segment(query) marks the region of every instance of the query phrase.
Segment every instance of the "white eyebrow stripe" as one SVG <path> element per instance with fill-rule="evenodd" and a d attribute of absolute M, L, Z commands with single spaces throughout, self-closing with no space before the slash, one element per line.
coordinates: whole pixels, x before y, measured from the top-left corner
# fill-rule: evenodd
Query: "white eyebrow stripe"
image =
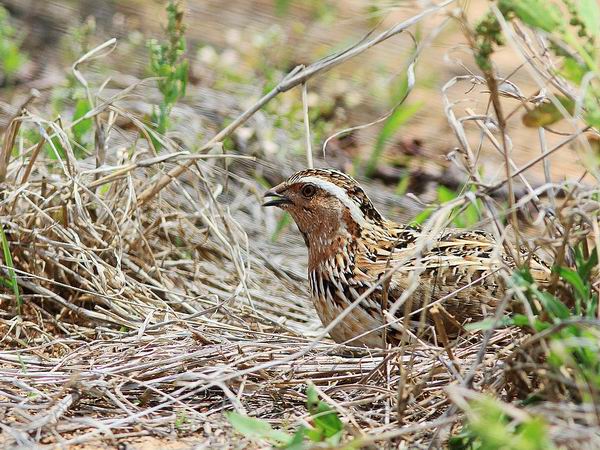
<path fill-rule="evenodd" d="M 354 221 L 361 226 L 366 225 L 366 220 L 360 208 L 348 195 L 344 189 L 331 182 L 322 179 L 322 178 L 311 176 L 299 178 L 295 183 L 299 182 L 306 183 L 311 183 L 328 192 L 340 200 L 349 210 Z"/>

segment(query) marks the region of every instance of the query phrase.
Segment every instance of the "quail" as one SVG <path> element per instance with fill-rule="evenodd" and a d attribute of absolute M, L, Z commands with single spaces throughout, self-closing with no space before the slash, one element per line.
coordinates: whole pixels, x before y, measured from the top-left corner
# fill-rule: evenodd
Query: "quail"
<path fill-rule="evenodd" d="M 308 250 L 308 277 L 312 301 L 323 324 L 327 326 L 352 305 L 352 310 L 331 329 L 330 336 L 338 343 L 375 348 L 398 344 L 403 339 L 422 336 L 435 342 L 440 332 L 453 339 L 462 332 L 464 323 L 477 321 L 492 314 L 502 299 L 506 289 L 498 273 L 502 266 L 514 269 L 515 263 L 502 249 L 490 234 L 482 231 L 450 230 L 431 238 L 423 250 L 416 243 L 423 232 L 418 226 L 399 224 L 386 219 L 380 214 L 359 184 L 348 175 L 334 169 L 306 169 L 296 173 L 264 194 L 267 200 L 262 206 L 277 206 L 291 215 L 304 239 Z M 412 294 L 390 315 L 391 308 L 407 288 Z M 540 266 L 536 276 L 545 276 L 546 269 Z"/>

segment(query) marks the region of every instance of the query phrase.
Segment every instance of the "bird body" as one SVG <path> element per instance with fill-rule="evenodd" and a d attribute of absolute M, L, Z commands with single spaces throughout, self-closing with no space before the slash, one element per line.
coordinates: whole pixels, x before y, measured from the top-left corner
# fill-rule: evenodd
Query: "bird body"
<path fill-rule="evenodd" d="M 447 336 L 456 336 L 466 322 L 480 320 L 491 313 L 503 297 L 505 289 L 497 273 L 503 265 L 514 267 L 514 263 L 490 235 L 482 231 L 467 231 L 453 230 L 429 239 L 420 228 L 388 221 L 379 213 L 358 183 L 346 174 L 330 169 L 308 169 L 296 173 L 284 182 L 265 193 L 265 197 L 272 197 L 263 206 L 277 206 L 289 212 L 300 230 L 308 249 L 308 276 L 313 304 L 325 327 L 335 320 L 340 321 L 329 332 L 336 342 L 357 346 L 382 347 L 388 343 L 398 344 L 403 337 L 420 329 L 435 333 L 433 323 L 442 323 Z M 411 293 L 402 305 L 395 304 L 407 289 Z M 349 307 L 354 309 L 340 319 L 343 312 Z M 427 238 L 426 246 L 417 245 Z"/>

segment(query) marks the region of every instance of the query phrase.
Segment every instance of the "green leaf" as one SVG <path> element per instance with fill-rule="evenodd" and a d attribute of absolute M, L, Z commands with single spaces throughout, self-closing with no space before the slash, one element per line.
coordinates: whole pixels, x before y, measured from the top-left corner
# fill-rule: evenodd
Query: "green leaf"
<path fill-rule="evenodd" d="M 468 323 L 464 325 L 465 330 L 470 331 L 485 331 L 494 329 L 501 328 L 503 324 L 501 320 L 497 322 L 495 318 L 486 319 L 476 322 L 472 323 Z"/>
<path fill-rule="evenodd" d="M 584 117 L 585 122 L 589 125 L 596 128 L 600 128 L 600 108 L 599 108 L 594 105 L 593 105 Z M 589 96 L 590 95 L 586 95 L 586 100 Z M 587 107 L 587 102 L 586 105 Z"/>
<path fill-rule="evenodd" d="M 513 274 L 512 278 L 516 285 L 523 288 L 529 288 L 530 285 L 534 283 L 533 278 L 528 268 L 523 267 L 516 270 Z"/>
<path fill-rule="evenodd" d="M 437 189 L 438 201 L 441 203 L 445 203 L 450 201 L 456 198 L 458 196 L 457 195 L 454 191 L 443 185 L 439 185 Z"/>
<path fill-rule="evenodd" d="M 14 26 L 10 23 L 10 19 L 8 11 L 0 5 L 0 70 L 10 81 L 28 59 L 27 56 L 21 49 L 22 40 L 18 38 L 18 36 Z"/>
<path fill-rule="evenodd" d="M 527 316 L 522 314 L 516 314 L 511 318 L 512 320 L 512 324 L 516 326 L 524 327 L 525 326 L 529 326 L 530 322 Z"/>
<path fill-rule="evenodd" d="M 528 317 L 522 314 L 516 314 L 510 317 L 502 317 L 496 324 L 496 319 L 492 318 L 485 319 L 478 322 L 465 324 L 464 328 L 469 331 L 483 331 L 495 329 L 500 329 L 508 326 L 529 327 L 530 323 Z"/>
<path fill-rule="evenodd" d="M 562 113 L 554 103 L 546 102 L 535 106 L 532 110 L 525 113 L 522 118 L 523 124 L 527 127 L 544 127 L 555 123 L 564 118 Z M 575 104 L 572 100 L 562 96 L 557 96 L 557 98 L 564 108 L 571 114 L 573 113 Z"/>
<path fill-rule="evenodd" d="M 289 213 L 285 212 L 283 214 L 277 223 L 276 228 L 271 237 L 272 242 L 276 242 L 279 238 L 284 229 L 286 228 L 293 222 L 291 217 Z"/>
<path fill-rule="evenodd" d="M 314 409 L 317 405 L 319 401 L 318 394 L 314 386 L 310 384 L 307 388 L 306 394 L 307 398 L 307 407 L 311 412 L 311 408 Z"/>
<path fill-rule="evenodd" d="M 292 0 L 275 0 L 275 5 L 276 15 L 280 17 L 285 15 L 288 12 L 291 1 Z"/>
<path fill-rule="evenodd" d="M 580 85 L 583 77 L 587 72 L 587 68 L 579 63 L 573 58 L 569 57 L 565 57 L 563 63 L 560 74 L 568 80 Z"/>
<path fill-rule="evenodd" d="M 526 406 L 530 405 L 534 405 L 544 401 L 544 397 L 542 396 L 538 393 L 532 393 L 521 402 L 521 405 Z"/>
<path fill-rule="evenodd" d="M 553 446 L 549 439 L 548 431 L 544 420 L 540 417 L 533 417 L 525 422 L 518 429 L 519 436 L 518 443 L 519 441 L 518 448 L 523 449 L 551 449 Z"/>
<path fill-rule="evenodd" d="M 516 450 L 545 450 L 554 448 L 548 436 L 548 430 L 542 417 L 528 417 L 518 423 L 509 419 L 503 410 L 503 404 L 490 397 L 480 399 L 469 402 L 469 411 L 468 420 L 461 432 L 449 441 L 450 448 L 454 449 L 471 450 L 511 449 Z"/>
<path fill-rule="evenodd" d="M 188 83 L 189 69 L 189 61 L 184 59 L 177 70 L 177 78 L 181 83 L 179 91 L 180 93 L 180 97 L 184 97 L 186 93 L 187 83 Z"/>
<path fill-rule="evenodd" d="M 86 119 L 81 121 L 72 127 L 73 134 L 77 142 L 81 143 L 84 135 L 86 133 L 92 128 L 92 119 Z M 87 114 L 91 110 L 91 106 L 86 98 L 82 98 L 77 100 L 74 111 L 72 121 L 74 122 Z"/>
<path fill-rule="evenodd" d="M 560 10 L 553 4 L 545 0 L 501 0 L 499 4 L 501 11 L 513 11 L 517 17 L 526 24 L 533 27 L 541 29 L 548 32 L 554 31 L 563 24 L 563 22 Z"/>
<path fill-rule="evenodd" d="M 575 289 L 576 293 L 581 299 L 585 299 L 588 295 L 588 291 L 583 280 L 581 279 L 580 274 L 573 270 L 563 267 L 559 267 L 554 269 L 559 273 L 560 277 L 566 281 Z"/>
<path fill-rule="evenodd" d="M 322 442 L 324 439 L 323 432 L 324 431 L 319 428 L 305 428 L 305 433 L 304 431 L 305 436 L 309 438 L 312 442 Z"/>
<path fill-rule="evenodd" d="M 405 195 L 407 191 L 410 183 L 410 176 L 411 175 L 407 174 L 401 178 L 398 183 L 395 190 L 395 194 L 399 196 Z"/>
<path fill-rule="evenodd" d="M 551 323 L 544 321 L 541 320 L 536 318 L 533 325 L 533 329 L 538 333 L 547 329 L 551 327 L 552 325 Z"/>
<path fill-rule="evenodd" d="M 235 412 L 228 412 L 226 416 L 233 428 L 246 437 L 250 439 L 262 439 L 276 445 L 287 445 L 294 439 L 290 435 L 279 430 L 274 430 L 267 421 L 242 415 Z"/>
<path fill-rule="evenodd" d="M 455 226 L 459 228 L 466 228 L 475 225 L 479 220 L 479 211 L 477 207 L 474 203 L 469 203 L 467 206 L 461 209 L 457 209 L 453 210 L 453 217 L 452 221 Z M 443 185 L 437 187 L 438 201 L 441 203 L 445 203 L 455 199 L 458 195 L 458 193 Z"/>
<path fill-rule="evenodd" d="M 575 3 L 577 5 L 579 18 L 583 23 L 588 33 L 597 37 L 600 38 L 600 7 L 597 0 L 576 0 Z"/>
<path fill-rule="evenodd" d="M 497 328 L 497 321 L 492 318 L 491 319 L 487 319 L 472 323 L 468 323 L 464 325 L 465 330 L 470 331 L 483 331 L 492 330 Z"/>
<path fill-rule="evenodd" d="M 560 319 L 566 319 L 570 317 L 571 313 L 569 309 L 557 298 L 553 295 L 547 292 L 536 290 L 538 289 L 533 289 L 534 294 L 542 304 L 548 313 L 555 318 Z"/>
<path fill-rule="evenodd" d="M 11 45 L 8 50 L 3 56 L 2 61 L 2 67 L 4 71 L 9 77 L 17 73 L 19 69 L 22 65 L 24 61 L 17 47 Z"/>
<path fill-rule="evenodd" d="M 308 429 L 304 426 L 301 425 L 295 433 L 292 438 L 290 442 L 279 448 L 283 448 L 286 450 L 303 450 L 306 448 L 304 444 L 304 440 L 307 435 Z"/>
<path fill-rule="evenodd" d="M 464 226 L 466 228 L 474 226 L 478 222 L 480 217 L 479 210 L 474 203 L 470 203 L 461 215 L 463 220 Z"/>
<path fill-rule="evenodd" d="M 314 386 L 310 385 L 307 389 L 307 408 L 311 414 L 313 423 L 315 428 L 321 431 L 326 440 L 334 445 L 339 443 L 343 429 L 343 423 L 340 419 L 335 411 L 326 403 L 318 399 L 318 395 Z"/>
<path fill-rule="evenodd" d="M 424 210 L 419 213 L 412 219 L 411 224 L 421 225 L 422 224 L 428 219 L 433 212 L 435 208 L 425 208 Z"/>
<path fill-rule="evenodd" d="M 535 284 L 530 272 L 528 268 L 521 268 L 514 271 L 512 276 L 512 280 L 515 285 L 525 289 L 529 297 L 533 296 L 538 299 L 545 311 L 554 319 L 565 319 L 571 317 L 571 311 L 556 297 L 548 292 L 540 291 Z M 547 323 L 536 320 L 534 327 L 537 331 L 547 328 L 548 324 Z"/>
<path fill-rule="evenodd" d="M 582 258 L 580 265 L 578 263 L 578 272 L 583 280 L 589 280 L 590 275 L 592 270 L 597 266 L 598 262 L 598 249 L 594 248 L 588 260 L 584 262 Z"/>
<path fill-rule="evenodd" d="M 399 106 L 386 120 L 379 134 L 373 150 L 368 160 L 365 172 L 366 176 L 372 176 L 376 169 L 379 161 L 387 143 L 395 134 L 401 126 L 411 119 L 424 106 L 424 102 L 420 101 L 411 104 Z"/>
<path fill-rule="evenodd" d="M 16 273 L 14 269 L 14 266 L 9 244 L 4 231 L 3 226 L 0 226 L 0 236 L 2 247 L 2 252 L 4 259 L 4 264 L 7 268 L 8 274 L 10 279 L 6 281 L 12 288 L 15 299 L 17 310 L 17 314 L 20 316 L 23 302 L 21 295 Z"/>
<path fill-rule="evenodd" d="M 66 151 L 63 147 L 61 142 L 58 136 L 51 137 L 52 144 L 54 145 L 54 149 L 49 143 L 44 144 L 44 148 L 48 156 L 52 160 L 58 160 L 59 158 L 63 160 L 66 158 Z"/>

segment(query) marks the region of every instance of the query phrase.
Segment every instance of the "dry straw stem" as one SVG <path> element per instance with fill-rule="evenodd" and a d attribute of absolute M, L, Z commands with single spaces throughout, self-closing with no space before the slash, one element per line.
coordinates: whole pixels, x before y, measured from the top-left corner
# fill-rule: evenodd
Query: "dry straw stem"
<path fill-rule="evenodd" d="M 6 174 L 11 155 L 11 150 L 13 147 L 21 125 L 21 121 L 19 116 L 22 112 L 39 94 L 37 91 L 33 90 L 28 97 L 17 109 L 18 112 L 9 120 L 9 124 L 5 133 L 2 147 L 0 150 L 0 184 L 6 179 Z"/>
<path fill-rule="evenodd" d="M 117 42 L 116 38 L 112 38 L 91 50 L 79 58 L 72 66 L 72 71 L 76 79 L 81 83 L 85 90 L 89 105 L 95 105 L 94 99 L 86 79 L 79 70 L 79 66 L 88 61 L 106 56 L 112 52 L 116 47 Z M 97 114 L 92 117 L 95 128 L 96 165 L 98 167 L 104 164 L 106 157 L 106 143 L 104 137 L 105 135 L 102 129 Z M 103 91 L 101 86 L 99 92 Z"/>
<path fill-rule="evenodd" d="M 310 123 L 308 111 L 308 101 L 307 84 L 305 81 L 302 85 L 302 92 L 303 114 L 305 130 L 306 149 L 307 161 L 307 167 L 312 168 L 314 167 L 312 150 L 312 146 L 310 130 Z"/>

